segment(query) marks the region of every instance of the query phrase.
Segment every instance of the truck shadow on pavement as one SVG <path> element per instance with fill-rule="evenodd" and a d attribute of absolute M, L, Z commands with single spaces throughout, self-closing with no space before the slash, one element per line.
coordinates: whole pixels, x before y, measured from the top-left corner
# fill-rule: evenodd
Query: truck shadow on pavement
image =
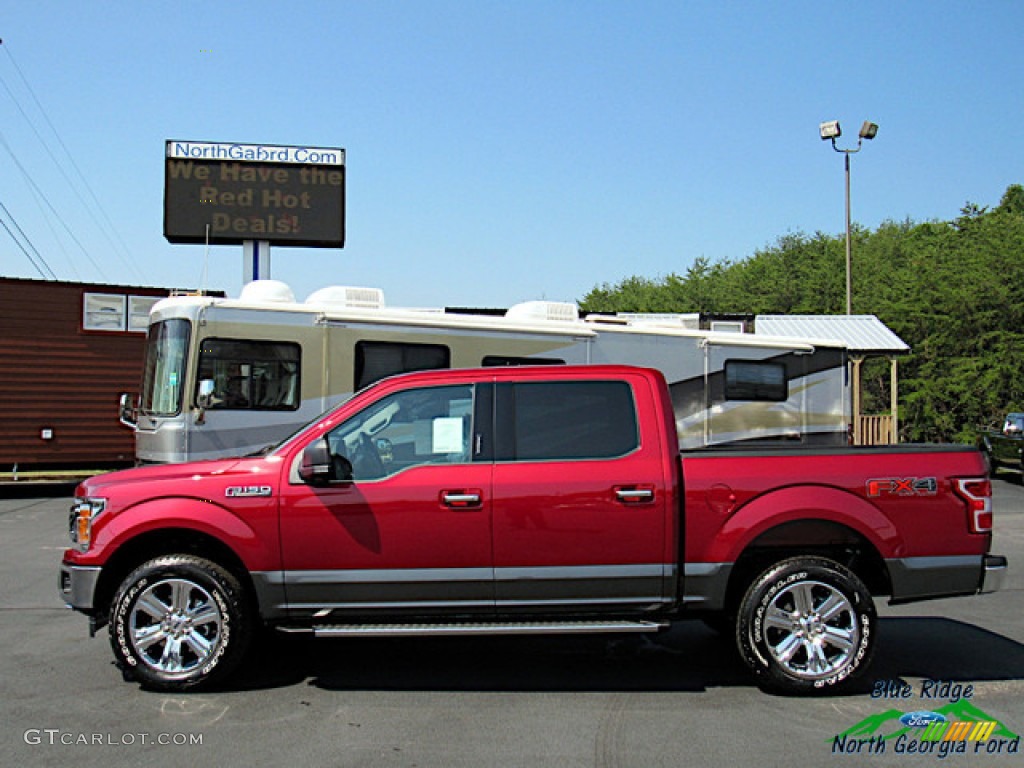
<path fill-rule="evenodd" d="M 916 677 L 968 682 L 1024 679 L 1024 644 L 969 623 L 938 617 L 888 618 L 881 620 L 881 634 L 870 676 L 876 679 L 895 679 L 899 677 Z"/>
<path fill-rule="evenodd" d="M 698 622 L 685 622 L 660 635 L 392 638 L 314 640 L 310 636 L 270 633 L 258 644 L 241 670 L 225 685 L 224 692 L 284 687 L 306 683 L 326 690 L 432 691 L 617 692 L 654 691 L 699 692 L 719 686 L 755 686 L 750 675 L 740 661 L 731 638 L 722 637 Z M 942 617 L 880 619 L 880 637 L 871 671 L 848 695 L 869 693 L 875 681 L 913 677 L 970 682 L 1024 679 L 1024 644 L 969 624 Z"/>

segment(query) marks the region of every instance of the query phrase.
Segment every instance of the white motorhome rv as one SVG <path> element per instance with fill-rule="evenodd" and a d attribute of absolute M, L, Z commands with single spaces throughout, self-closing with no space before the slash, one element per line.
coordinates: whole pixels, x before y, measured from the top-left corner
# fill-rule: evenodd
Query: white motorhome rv
<path fill-rule="evenodd" d="M 121 420 L 135 430 L 138 462 L 174 462 L 251 453 L 277 441 L 361 388 L 385 376 L 413 370 L 525 364 L 634 364 L 660 369 L 670 384 L 682 448 L 693 449 L 755 441 L 785 441 L 801 445 L 846 444 L 849 413 L 846 349 L 840 341 L 816 341 L 694 330 L 679 319 L 595 316 L 581 319 L 575 304 L 528 302 L 514 306 L 502 316 L 387 308 L 378 289 L 335 287 L 321 289 L 299 304 L 285 284 L 267 279 L 247 284 L 238 300 L 184 295 L 163 300 L 152 308 L 141 394 L 136 403 L 123 396 Z"/>

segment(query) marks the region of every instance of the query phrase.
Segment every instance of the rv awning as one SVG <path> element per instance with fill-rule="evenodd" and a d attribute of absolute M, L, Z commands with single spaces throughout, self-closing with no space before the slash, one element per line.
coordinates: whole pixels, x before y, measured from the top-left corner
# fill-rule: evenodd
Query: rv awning
<path fill-rule="evenodd" d="M 809 338 L 830 338 L 839 340 L 845 343 L 850 353 L 856 355 L 894 355 L 907 354 L 911 351 L 909 346 L 881 321 L 873 315 L 757 315 L 755 319 L 755 334 Z"/>

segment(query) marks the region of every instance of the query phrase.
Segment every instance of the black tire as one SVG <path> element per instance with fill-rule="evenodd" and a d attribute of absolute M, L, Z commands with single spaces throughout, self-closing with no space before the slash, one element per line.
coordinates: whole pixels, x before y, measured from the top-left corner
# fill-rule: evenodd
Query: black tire
<path fill-rule="evenodd" d="M 133 571 L 122 583 L 111 605 L 109 637 L 116 660 L 126 679 L 135 679 L 148 689 L 175 691 L 209 685 L 225 677 L 241 662 L 249 642 L 253 621 L 243 588 L 236 577 L 216 563 L 191 555 L 167 555 L 150 560 Z"/>
<path fill-rule="evenodd" d="M 818 557 L 798 557 L 783 561 L 771 567 L 754 580 L 740 604 L 736 637 L 741 656 L 765 690 L 782 693 L 815 693 L 834 692 L 847 686 L 864 672 L 869 665 L 877 640 L 877 615 L 870 593 L 858 577 L 838 562 Z"/>

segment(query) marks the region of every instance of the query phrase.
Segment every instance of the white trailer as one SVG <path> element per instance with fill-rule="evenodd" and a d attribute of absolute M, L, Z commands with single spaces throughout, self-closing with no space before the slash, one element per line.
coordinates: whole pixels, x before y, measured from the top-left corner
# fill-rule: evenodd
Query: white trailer
<path fill-rule="evenodd" d="M 682 320 L 597 316 L 580 317 L 575 304 L 528 302 L 511 307 L 503 316 L 387 308 L 380 290 L 337 286 L 321 289 L 299 303 L 285 284 L 268 280 L 247 284 L 238 300 L 184 295 L 161 300 L 151 311 L 146 362 L 139 400 L 122 397 L 121 421 L 135 430 L 138 462 L 174 462 L 251 453 L 278 441 L 361 388 L 387 375 L 430 368 L 461 368 L 499 365 L 624 363 L 660 369 L 670 384 L 681 445 L 684 450 L 763 441 L 809 445 L 846 444 L 848 435 L 849 407 L 846 349 L 842 343 L 688 329 Z"/>

